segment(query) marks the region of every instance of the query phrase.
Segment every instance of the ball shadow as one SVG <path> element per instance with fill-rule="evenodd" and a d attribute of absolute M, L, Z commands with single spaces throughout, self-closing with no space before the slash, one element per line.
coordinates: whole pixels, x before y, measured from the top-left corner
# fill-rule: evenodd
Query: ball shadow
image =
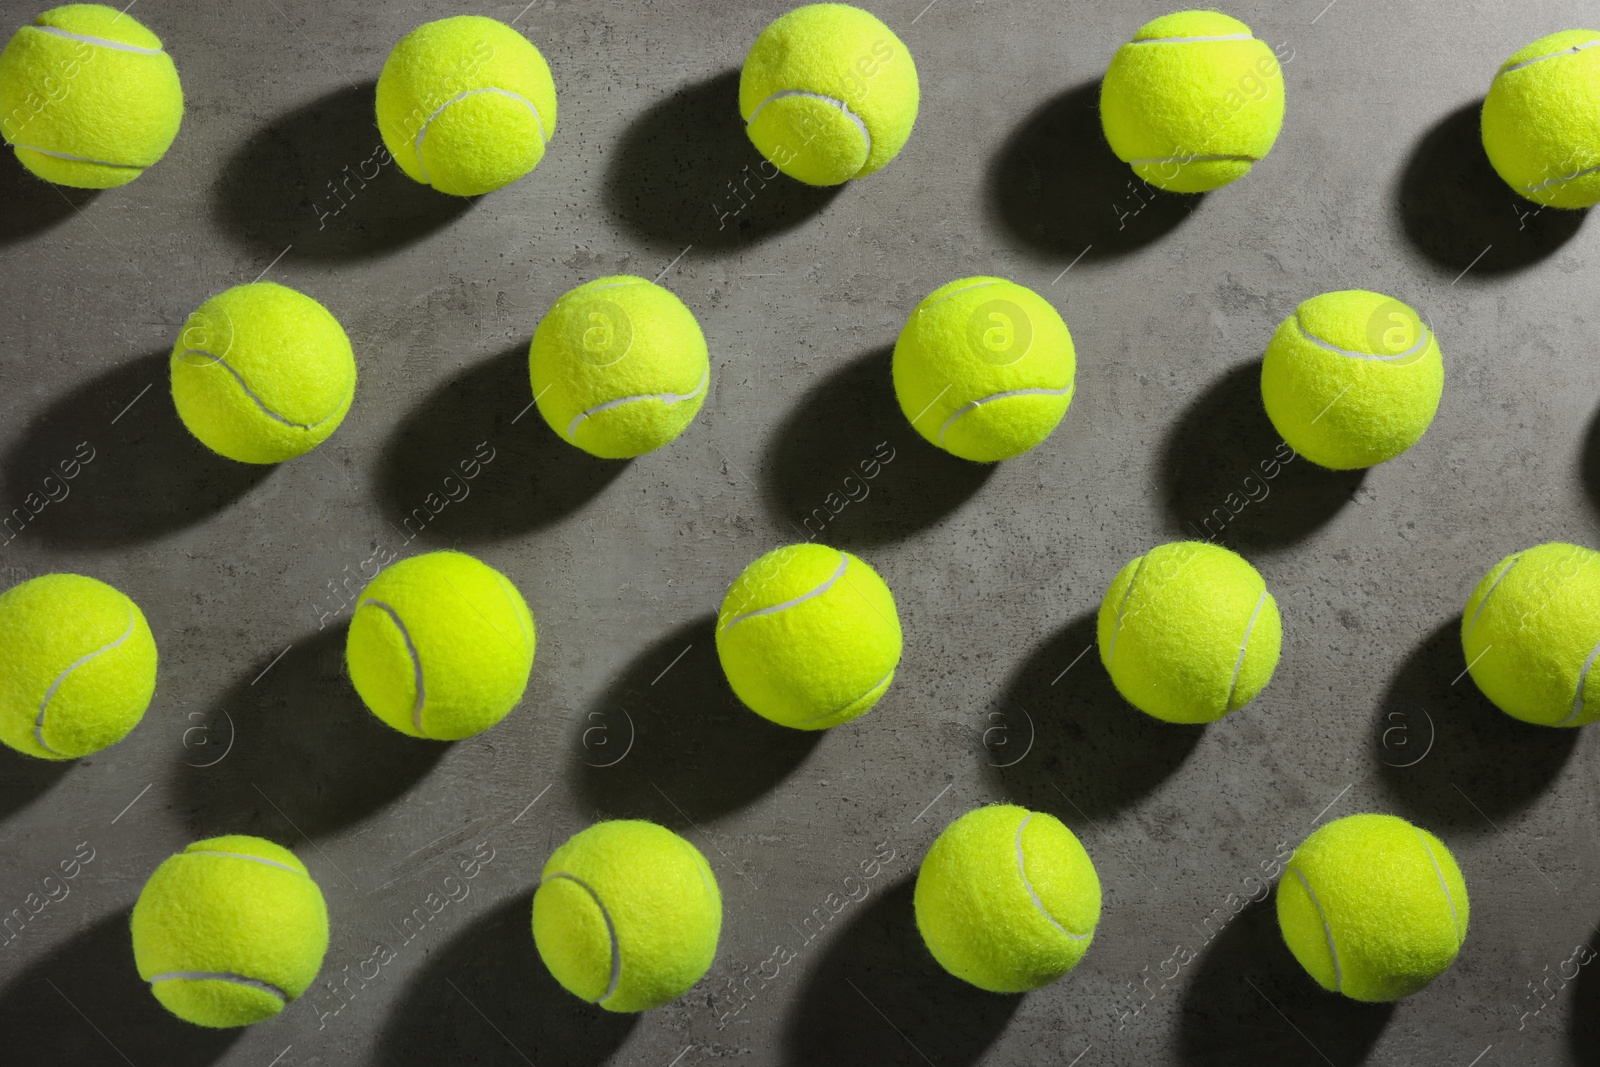
<path fill-rule="evenodd" d="M 329 261 L 352 261 L 394 251 L 453 222 L 472 207 L 473 199 L 444 195 L 407 177 L 389 156 L 377 129 L 374 111 L 375 81 L 340 89 L 262 125 L 226 163 L 214 187 L 213 217 L 226 233 L 269 259 L 286 251 L 292 257 Z"/>
<path fill-rule="evenodd" d="M 1287 447 L 1267 416 L 1260 394 L 1261 359 L 1234 367 L 1205 390 L 1174 424 L 1165 441 L 1160 475 L 1166 512 L 1185 538 L 1214 540 L 1241 548 L 1283 546 L 1298 541 L 1333 518 L 1365 481 L 1366 470 L 1332 471 L 1318 466 Z"/>
<path fill-rule="evenodd" d="M 408 737 L 382 723 L 363 706 L 345 671 L 343 658 L 346 627 L 338 626 L 299 639 L 273 664 L 277 651 L 259 658 L 214 708 L 199 712 L 215 737 L 210 745 L 185 749 L 176 772 L 186 817 L 197 836 L 226 833 L 249 833 L 285 842 L 304 834 L 314 839 L 363 819 L 408 791 L 448 752 L 448 744 Z M 213 754 L 212 747 L 222 745 L 223 722 L 231 724 L 231 743 L 224 756 Z"/>
<path fill-rule="evenodd" d="M 1449 271 L 1495 274 L 1523 269 L 1552 254 L 1576 234 L 1587 216 L 1587 211 L 1545 208 L 1516 194 L 1495 172 L 1482 145 L 1479 122 L 1481 99 L 1458 108 L 1425 133 L 1412 152 L 1398 183 L 1397 204 L 1407 238 L 1424 256 Z"/>
<path fill-rule="evenodd" d="M 162 351 L 122 364 L 80 384 L 31 421 L 23 436 L 10 447 L 2 463 L 7 504 L 30 516 L 21 533 L 64 547 L 108 547 L 144 542 L 202 522 L 239 499 L 272 474 L 273 466 L 236 463 L 210 451 L 188 432 L 174 410 L 169 391 L 168 352 Z"/>
<path fill-rule="evenodd" d="M 615 815 L 641 816 L 676 825 L 681 819 L 678 808 L 697 818 L 714 818 L 737 810 L 780 785 L 819 745 L 826 731 L 802 731 L 775 725 L 744 707 L 728 686 L 715 649 L 715 617 L 709 614 L 678 627 L 635 657 L 603 694 L 591 704 L 577 724 L 575 771 L 577 788 L 587 804 Z"/>
<path fill-rule="evenodd" d="M 639 237 L 678 246 L 692 243 L 705 248 L 725 248 L 751 243 L 806 223 L 823 210 L 845 187 L 811 187 L 782 175 L 755 150 L 744 130 L 738 111 L 739 70 L 731 70 L 681 89 L 650 107 L 628 126 L 610 159 L 603 182 L 610 210 Z"/>
<path fill-rule="evenodd" d="M 1468 674 L 1459 636 L 1460 621 L 1454 618 L 1440 625 L 1411 653 L 1387 687 L 1372 728 L 1382 784 L 1408 814 L 1436 832 L 1456 827 L 1482 829 L 1484 816 L 1498 820 L 1530 806 L 1553 785 L 1576 748 L 1581 730 L 1530 725 L 1503 713 L 1482 695 Z"/>
<path fill-rule="evenodd" d="M 378 1062 L 395 1067 L 435 1067 L 439 1064 L 530 1062 L 574 1066 L 604 1064 L 626 1040 L 641 1016 L 612 1013 L 580 1000 L 560 987 L 540 960 L 530 931 L 531 896 L 520 893 L 476 920 L 460 937 L 430 955 L 428 965 L 408 983 L 377 1039 Z"/>
<path fill-rule="evenodd" d="M 1185 1067 L 1274 1067 L 1286 1063 L 1363 1063 L 1394 1014 L 1394 1004 L 1364 1004 L 1322 989 L 1300 966 L 1284 944 L 1277 924 L 1274 901 L 1269 897 L 1247 906 L 1205 945 L 1188 944 L 1200 953 L 1183 993 L 1176 1043 L 1177 1061 Z"/>
<path fill-rule="evenodd" d="M 1136 709 L 1119 694 L 1100 661 L 1096 641 L 1096 611 L 1075 618 L 1036 649 L 1010 679 L 997 706 L 1011 734 L 1021 722 L 1031 723 L 1033 744 L 1025 756 L 1011 750 L 1020 747 L 1021 738 L 1008 738 L 1004 748 L 992 747 L 985 768 L 986 778 L 1015 802 L 1034 809 L 1062 812 L 1063 793 L 1072 807 L 1062 813 L 1070 820 L 1080 814 L 1098 819 L 1118 813 L 1152 792 L 1179 769 L 1204 736 L 1204 726 L 1164 723 Z M 1009 767 L 993 766 L 1015 760 Z"/>
<path fill-rule="evenodd" d="M 928 952 L 916 927 L 913 907 L 914 877 L 888 887 L 847 922 L 846 929 L 834 933 L 826 951 L 808 975 L 804 987 L 786 1021 L 783 1036 L 784 1062 L 799 1064 L 914 1063 L 933 1055 L 940 1064 L 977 1064 L 1007 1026 L 1024 999 L 1021 995 L 1000 995 L 983 991 L 946 973 Z"/>
<path fill-rule="evenodd" d="M 1583 955 L 1576 952 L 1576 945 L 1571 955 L 1551 970 L 1559 976 L 1568 960 L 1580 966 L 1579 972 L 1571 983 L 1574 987 L 1567 1015 L 1569 1019 L 1568 1042 L 1574 1063 L 1589 1064 L 1600 1062 L 1600 961 L 1590 957 L 1588 963 L 1583 963 Z M 1524 994 L 1524 1010 L 1532 1010 L 1537 995 Z M 1600 937 L 1600 929 L 1595 929 L 1583 944 L 1593 946 Z"/>
<path fill-rule="evenodd" d="M 31 757 L 0 745 L 0 822 L 21 810 L 41 797 L 63 779 L 78 764 L 77 760 L 48 760 Z"/>
<path fill-rule="evenodd" d="M 379 462 L 378 489 L 382 509 L 398 534 L 407 541 L 420 537 L 441 544 L 499 538 L 537 530 L 565 518 L 597 495 L 628 466 L 625 461 L 600 460 L 558 438 L 533 406 L 525 343 L 469 368 L 441 386 L 403 418 L 384 449 Z"/>
<path fill-rule="evenodd" d="M 0 244 L 6 245 L 18 243 L 50 229 L 70 219 L 74 214 L 90 205 L 104 191 L 79 189 L 52 184 L 36 177 L 22 167 L 12 152 L 0 146 L 0 189 Z"/>
<path fill-rule="evenodd" d="M 138 974 L 131 949 L 130 907 L 98 919 L 49 954 L 10 979 L 0 991 L 0 1025 L 4 1026 L 6 1046 L 17 1061 L 68 1064 L 159 1063 L 188 1067 L 218 1062 L 246 1032 L 244 1028 L 217 1031 L 183 1022 L 163 1009 Z M 71 907 L 69 895 L 60 906 Z"/>
<path fill-rule="evenodd" d="M 770 512 L 801 540 L 817 539 L 842 547 L 868 546 L 898 541 L 947 517 L 977 492 L 993 474 L 997 465 L 965 461 L 929 444 L 910 426 L 896 399 L 891 378 L 892 348 L 883 348 L 844 364 L 813 387 L 789 413 L 768 442 L 765 493 Z"/>
<path fill-rule="evenodd" d="M 1579 461 L 1581 481 L 1591 503 L 1600 508 L 1600 408 L 1591 419 L 1585 436 Z"/>
<path fill-rule="evenodd" d="M 1101 259 L 1132 252 L 1163 237 L 1183 223 L 1202 204 L 1205 194 L 1173 194 L 1149 186 L 1112 152 L 1101 129 L 1098 79 L 1072 88 L 1041 104 L 1011 135 L 992 162 L 987 175 L 988 204 L 993 218 L 1026 246 L 1048 254 Z"/>

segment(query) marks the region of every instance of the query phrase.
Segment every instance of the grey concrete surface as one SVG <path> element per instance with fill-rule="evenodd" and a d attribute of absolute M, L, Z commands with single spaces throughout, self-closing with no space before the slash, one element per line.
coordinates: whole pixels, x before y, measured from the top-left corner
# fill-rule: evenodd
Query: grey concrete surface
<path fill-rule="evenodd" d="M 0 555 L 4 585 L 56 569 L 91 573 L 129 592 L 147 611 L 163 657 L 155 704 L 128 740 L 74 766 L 48 766 L 0 752 L 0 908 L 9 913 L 76 854 L 79 876 L 0 949 L 0 1059 L 25 1064 L 994 1064 L 1556 1064 L 1600 1062 L 1600 968 L 1580 966 L 1600 920 L 1593 734 L 1520 727 L 1461 680 L 1456 616 L 1479 575 L 1508 552 L 1553 538 L 1595 543 L 1600 474 L 1594 219 L 1528 209 L 1492 176 L 1475 140 L 1476 105 L 1501 59 L 1537 35 L 1594 21 L 1592 4 L 1246 0 L 1230 8 L 1287 58 L 1288 118 L 1273 154 L 1244 181 L 1204 197 L 1139 199 L 1097 133 L 1096 82 L 1117 45 L 1165 4 L 884 0 L 871 5 L 914 51 L 925 94 L 915 136 L 880 175 L 831 193 L 771 182 L 739 204 L 729 189 L 755 161 L 735 118 L 736 70 L 754 34 L 785 5 L 704 0 L 534 0 L 476 9 L 519 26 L 548 56 L 561 94 L 560 124 L 547 159 L 530 178 L 469 205 L 434 195 L 389 168 L 340 204 L 330 187 L 374 154 L 371 89 L 389 46 L 415 24 L 460 11 L 449 3 L 144 0 L 131 11 L 163 37 L 182 71 L 189 112 L 169 157 L 128 188 L 66 195 L 0 161 L 0 503 L 16 505 L 85 441 L 94 459 Z M 1357 285 L 1389 292 L 1425 311 L 1441 336 L 1448 376 L 1438 421 L 1410 454 L 1364 475 L 1332 475 L 1292 461 L 1223 536 L 1263 571 L 1284 612 L 1284 659 L 1260 700 L 1204 730 L 1162 726 L 1118 701 L 1092 650 L 1092 612 L 1121 563 L 1212 513 L 1278 445 L 1258 406 L 1257 364 L 1273 327 L 1309 294 Z M 277 1019 L 240 1032 L 207 1033 L 166 1017 L 133 972 L 126 917 L 148 872 L 191 839 L 223 830 L 267 835 L 296 849 L 326 892 L 334 928 L 321 982 Z M 727 583 L 880 452 L 892 457 L 821 533 L 877 566 L 899 599 L 908 641 L 899 679 L 871 715 L 818 737 L 773 728 L 737 707 L 716 666 L 710 619 Z M 410 743 L 367 715 L 341 672 L 346 580 L 375 554 L 455 546 L 510 574 L 537 614 L 540 641 L 529 697 L 499 728 L 456 745 Z M 1429 989 L 1389 1008 L 1323 994 L 1284 951 L 1257 873 L 1322 820 L 1362 810 L 1392 811 L 1427 825 L 1455 850 L 1472 892 L 1471 930 L 1456 966 Z M 711 859 L 727 904 L 714 970 L 681 1002 L 635 1019 L 607 1016 L 560 992 L 535 956 L 526 920 L 538 869 L 554 845 L 595 818 L 653 818 L 689 836 Z M 910 914 L 910 879 L 937 830 L 966 809 L 1004 799 L 1057 814 L 1085 840 L 1105 886 L 1104 918 L 1087 960 L 1062 982 L 1022 998 L 985 995 L 943 976 L 918 942 Z M 1067 318 L 1080 349 L 1079 394 L 1058 433 L 1034 453 L 986 470 L 936 454 L 911 432 L 891 399 L 886 352 L 916 300 L 946 279 L 1002 274 L 1043 292 Z M 327 303 L 352 335 L 362 379 L 350 417 L 321 449 L 269 471 L 216 459 L 185 435 L 167 396 L 165 357 L 185 316 L 209 294 L 264 274 Z M 675 445 L 625 465 L 592 461 L 560 443 L 526 406 L 525 350 L 538 316 L 569 286 L 614 270 L 658 275 L 696 311 L 710 340 L 714 380 L 705 410 Z M 398 524 L 480 450 L 485 469 L 409 542 Z M 465 898 L 445 901 L 444 877 L 477 858 Z M 8 0 L 6 34 L 35 11 Z"/>

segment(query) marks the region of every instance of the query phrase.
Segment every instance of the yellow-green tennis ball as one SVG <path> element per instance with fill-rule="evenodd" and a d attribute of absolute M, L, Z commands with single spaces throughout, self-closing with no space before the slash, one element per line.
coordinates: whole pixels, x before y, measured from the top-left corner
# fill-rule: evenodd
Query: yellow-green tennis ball
<path fill-rule="evenodd" d="M 1581 726 L 1600 719 L 1600 670 L 1593 669 L 1600 654 L 1600 552 L 1575 544 L 1547 543 L 1505 557 L 1481 579 L 1465 605 L 1460 636 L 1468 668 L 1479 689 L 1505 713 L 1523 721 L 1546 726 Z"/>
<path fill-rule="evenodd" d="M 749 137 L 758 150 L 783 173 L 812 186 L 832 186 L 876 172 L 894 158 L 910 137 L 919 107 L 919 83 L 913 58 L 899 38 L 873 14 L 845 4 L 820 3 L 798 7 L 768 24 L 753 44 L 740 73 L 739 108 Z"/>
<path fill-rule="evenodd" d="M 1277 605 L 1258 571 L 1234 552 L 1205 542 L 1185 541 L 1159 546 L 1127 563 L 1110 583 L 1098 611 L 1097 636 L 1100 657 L 1119 692 L 1133 705 L 1153 717 L 1170 722 L 1194 724 L 1214 721 L 1248 703 L 1268 684 L 1279 660 L 1283 628 Z"/>
<path fill-rule="evenodd" d="M 172 396 L 181 419 L 193 435 L 218 454 L 243 463 L 274 464 L 304 454 L 328 438 L 341 423 L 353 401 L 357 372 L 349 339 L 335 317 L 315 299 L 270 281 L 236 286 L 209 299 L 191 315 L 175 343 L 170 360 Z"/>
<path fill-rule="evenodd" d="M 1040 444 L 1058 425 L 1073 400 L 1076 363 L 1075 348 L 1066 324 L 1052 306 L 1032 290 L 1001 278 L 975 277 L 948 282 L 926 297 L 909 317 L 895 344 L 892 367 L 894 386 L 901 409 L 916 430 L 931 443 L 959 457 L 978 462 L 992 462 L 1015 456 Z"/>
<path fill-rule="evenodd" d="M 411 557 L 388 567 L 363 590 L 350 623 L 345 654 L 352 683 L 368 708 L 381 720 L 408 736 L 441 740 L 456 740 L 474 735 L 500 722 L 522 698 L 530 676 L 536 645 L 535 622 L 523 597 L 504 575 L 466 553 L 442 551 Z"/>
<path fill-rule="evenodd" d="M 0 595 L 0 740 L 19 752 L 44 759 L 63 760 L 92 754 L 122 739 L 139 723 L 153 697 L 158 659 L 154 638 L 140 608 L 120 591 L 96 579 L 73 574 L 50 574 L 26 581 Z"/>
<path fill-rule="evenodd" d="M 1390 814 L 1357 814 L 1338 819 L 1316 830 L 1299 847 L 1287 865 L 1276 894 L 1277 917 L 1284 940 L 1296 959 L 1323 988 L 1365 1002 L 1392 1002 L 1420 990 L 1445 971 L 1455 959 L 1468 930 L 1469 900 L 1462 874 L 1448 848 L 1433 834 Z"/>
<path fill-rule="evenodd" d="M 565 440 L 600 458 L 629 459 L 663 446 L 682 434 L 700 409 L 709 389 L 709 361 L 706 340 L 692 312 L 671 291 L 637 276 L 622 275 L 599 278 L 563 294 L 535 329 L 529 355 L 531 384 L 541 414 L 553 430 Z"/>
<path fill-rule="evenodd" d="M 385 145 L 402 170 L 413 179 L 450 195 L 474 196 L 503 187 L 529 173 L 542 160 L 556 127 L 557 97 L 549 67 L 538 49 L 513 28 L 485 16 L 461 15 L 423 24 L 406 35 L 394 48 L 383 67 L 376 88 L 376 119 Z"/>
<path fill-rule="evenodd" d="M 1281 129 L 1286 101 L 1281 69 L 1274 52 L 1241 21 L 1215 11 L 1182 11 L 1158 18 L 1142 26 L 1115 54 L 1101 86 L 1100 105 L 1103 131 L 1114 153 L 1148 184 L 1173 192 L 1196 193 L 1215 189 L 1241 178 L 1270 151 Z"/>
<path fill-rule="evenodd" d="M 1391 297 L 1361 289 L 1326 293 L 1303 302 L 1276 330 L 1266 350 L 1261 373 L 1261 391 L 1266 412 L 1278 433 L 1298 453 L 1326 468 L 1343 470 L 1369 467 L 1400 455 L 1418 441 L 1434 419 L 1442 394 L 1444 367 L 1436 336 L 1411 307 Z"/>
<path fill-rule="evenodd" d="M 132 181 L 163 157 L 179 130 L 183 114 L 183 96 L 177 70 L 158 37 L 131 16 L 100 4 L 71 4 L 46 11 L 14 34 L 0 55 L 0 133 L 28 171 L 58 185 L 97 189 L 116 187 Z"/>
<path fill-rule="evenodd" d="M 533 900 L 532 931 L 539 955 L 558 982 L 575 996 L 613 1012 L 637 1012 L 660 1007 L 684 994 L 706 973 L 714 959 L 722 921 L 722 900 L 716 878 L 702 854 L 684 838 L 654 823 L 635 819 L 600 822 L 570 837 L 546 862 Z"/>
<path fill-rule="evenodd" d="M 913 897 L 917 924 L 927 948 L 946 971 L 978 987 L 995 993 L 1018 993 L 1036 989 L 1060 978 L 1078 964 L 1090 947 L 1101 910 L 1101 887 L 1092 861 L 1075 834 L 1053 816 L 1010 805 L 992 805 L 969 812 L 948 825 L 931 847 L 919 869 Z"/>
<path fill-rule="evenodd" d="M 137 970 L 160 1002 L 175 1015 L 197 1025 L 216 1028 L 238 1027 L 271 1018 L 303 993 L 315 979 L 329 943 L 328 917 L 323 895 L 295 854 L 269 841 L 247 835 L 229 835 L 198 841 L 162 862 L 146 883 L 131 914 L 132 941 Z"/>
<path fill-rule="evenodd" d="M 717 616 L 716 642 L 720 662 L 733 691 L 748 708 L 771 721 L 795 729 L 818 730 L 841 724 L 870 711 L 891 685 L 902 651 L 902 632 L 892 592 L 875 571 L 857 556 L 810 542 L 772 550 L 749 565 L 730 587 Z"/>
<path fill-rule="evenodd" d="M 1521 196 L 1541 204 L 1561 208 L 1587 208 L 1600 202 L 1600 131 L 1595 116 L 1600 113 L 1600 31 L 1571 29 L 1546 36 L 1517 51 L 1500 67 L 1485 99 L 1481 115 L 1482 140 L 1494 170 Z"/>

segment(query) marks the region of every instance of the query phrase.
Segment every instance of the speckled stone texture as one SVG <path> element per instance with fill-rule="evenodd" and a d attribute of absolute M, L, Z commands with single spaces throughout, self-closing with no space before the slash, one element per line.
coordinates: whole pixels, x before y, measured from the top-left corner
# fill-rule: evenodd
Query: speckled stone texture
<path fill-rule="evenodd" d="M 0 541 L 0 586 L 61 569 L 96 575 L 141 604 L 161 650 L 156 702 L 133 735 L 100 755 L 58 767 L 0 752 L 0 1032 L 19 1063 L 179 1065 L 812 1064 L 1544 1065 L 1600 1060 L 1595 735 L 1521 725 L 1487 704 L 1464 673 L 1457 617 L 1479 576 L 1508 553 L 1549 540 L 1596 545 L 1600 504 L 1599 221 L 1519 201 L 1494 175 L 1477 140 L 1477 106 L 1500 62 L 1535 36 L 1595 21 L 1593 5 L 1254 0 L 1229 7 L 1281 57 L 1289 100 L 1282 137 L 1246 179 L 1200 198 L 1153 194 L 1110 154 L 1098 129 L 1097 83 L 1112 53 L 1165 5 L 899 0 L 871 5 L 915 54 L 924 103 L 901 156 L 863 182 L 820 191 L 772 174 L 738 126 L 738 64 L 780 4 L 690 0 L 543 0 L 474 9 L 518 26 L 548 57 L 560 95 L 560 128 L 532 176 L 474 202 L 439 195 L 397 171 L 373 124 L 373 85 L 390 46 L 415 25 L 462 11 L 450 3 L 144 1 L 134 10 L 176 56 L 189 110 L 169 155 L 130 186 L 96 195 L 50 188 L 0 158 L 0 505 L 25 508 Z M 320 980 L 278 1018 L 243 1032 L 201 1032 L 166 1015 L 134 972 L 127 915 L 148 873 L 191 840 L 223 832 L 262 835 L 294 849 L 326 893 L 333 939 Z M 592 820 L 659 820 L 702 849 L 724 890 L 723 938 L 710 975 L 680 1002 L 638 1018 L 609 1015 L 565 994 L 539 963 L 529 931 L 530 896 L 549 852 Z M 1394 812 L 1436 833 L 1457 857 L 1472 895 L 1471 929 L 1457 964 L 1423 993 L 1386 1008 L 1325 994 L 1282 947 L 1269 895 L 1288 853 L 1319 821 L 1363 810 Z M 359 588 L 388 561 L 444 547 L 475 553 L 517 585 L 538 620 L 539 647 L 527 698 L 494 730 L 452 745 L 406 739 L 369 715 L 342 673 L 344 633 Z M 1084 963 L 1058 984 L 1020 998 L 984 994 L 944 975 L 916 937 L 910 888 L 920 856 L 951 818 L 993 800 L 1055 814 L 1083 840 L 1104 884 L 1104 915 Z M 868 716 L 819 736 L 777 728 L 738 706 L 716 664 L 713 617 L 729 582 L 762 552 L 810 536 L 860 555 L 885 578 L 901 610 L 906 650 L 893 687 Z M 1120 701 L 1093 652 L 1095 607 L 1117 568 L 1155 543 L 1214 536 L 1258 567 L 1282 610 L 1285 645 L 1275 678 L 1251 705 L 1203 729 L 1155 722 Z M 1072 410 L 1044 446 L 994 468 L 972 465 L 928 447 L 902 416 L 890 387 L 890 347 L 916 301 L 950 278 L 1007 276 L 1045 295 L 1068 321 L 1080 360 Z M 229 463 L 190 439 L 170 405 L 166 357 L 188 314 L 211 294 L 261 276 L 303 290 L 330 308 L 352 337 L 361 383 L 344 425 L 316 451 L 272 469 Z M 1427 317 L 1447 354 L 1443 403 L 1431 430 L 1404 456 L 1368 472 L 1328 473 L 1282 449 L 1260 405 L 1259 361 L 1275 326 L 1309 295 L 1351 287 L 1393 294 Z M 531 408 L 526 349 L 538 318 L 570 287 L 615 272 L 659 278 L 697 314 L 712 353 L 710 397 L 680 440 L 626 464 L 594 459 L 563 443 Z M 34 13 L 9 3 L 4 33 Z"/>

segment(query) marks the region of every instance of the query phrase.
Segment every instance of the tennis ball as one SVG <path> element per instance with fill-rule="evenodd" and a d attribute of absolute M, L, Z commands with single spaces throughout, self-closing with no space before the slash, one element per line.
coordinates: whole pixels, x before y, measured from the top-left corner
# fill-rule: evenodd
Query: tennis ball
<path fill-rule="evenodd" d="M 538 49 L 513 28 L 485 16 L 461 15 L 423 24 L 406 35 L 394 48 L 381 70 L 376 89 L 376 114 L 380 133 L 390 154 L 410 178 L 449 195 L 474 196 L 498 189 L 528 174 L 542 160 L 556 127 L 557 97 L 549 67 Z"/>
<path fill-rule="evenodd" d="M 748 136 L 759 151 L 783 173 L 811 186 L 834 186 L 878 171 L 898 154 L 910 137 L 919 106 L 919 85 L 915 63 L 902 41 L 873 14 L 845 4 L 821 3 L 798 7 L 770 23 L 755 40 L 742 68 L 738 103 Z"/>
<path fill-rule="evenodd" d="M 92 189 L 112 188 L 132 181 L 164 156 L 180 128 L 184 107 L 178 72 L 158 37 L 135 19 L 111 7 L 95 4 L 70 4 L 48 10 L 17 31 L 0 54 L 0 136 L 13 147 L 20 162 L 35 175 L 55 184 Z"/>
<path fill-rule="evenodd" d="M 891 370 L 900 407 L 914 428 L 929 442 L 963 459 L 990 463 L 1018 455 L 1041 443 L 1060 422 L 1074 397 L 1075 348 L 1065 322 L 1048 302 L 1027 288 L 997 277 L 973 277 L 946 283 L 924 299 L 908 319 L 896 342 Z"/>
<path fill-rule="evenodd" d="M 1161 545 L 1127 563 L 1112 580 L 1098 611 L 1097 634 L 1100 657 L 1119 692 L 1138 709 L 1163 721 L 1194 724 L 1214 721 L 1248 703 L 1268 684 L 1278 662 L 1283 630 L 1277 605 L 1260 574 L 1245 560 L 1229 550 L 1205 542 L 1185 541 Z"/>
<path fill-rule="evenodd" d="M 270 841 L 246 835 L 230 835 L 200 840 L 165 860 L 145 883 L 130 917 L 136 969 L 160 1002 L 177 1017 L 204 1027 L 223 1028 L 247 1025 L 273 1017 L 308 988 L 315 979 L 328 946 L 329 924 L 323 895 L 297 856 Z"/>
<path fill-rule="evenodd" d="M 412 557 L 385 568 L 362 592 L 352 617 L 346 643 L 347 664 L 354 687 L 370 711 L 390 726 L 412 737 L 452 741 L 474 735 L 500 722 L 522 698 L 530 676 L 536 641 L 535 622 L 522 596 L 504 575 L 463 552 L 441 551 Z"/>
<path fill-rule="evenodd" d="M 541 414 L 558 436 L 595 456 L 610 459 L 631 458 L 663 446 L 682 434 L 702 406 L 709 387 L 709 362 L 706 341 L 692 312 L 671 292 L 640 277 L 622 275 L 599 278 L 563 294 L 535 329 L 529 355 L 531 386 Z"/>
<path fill-rule="evenodd" d="M 1051 983 L 1075 967 L 1089 949 L 1101 911 L 1101 887 L 1092 861 L 1074 833 L 1053 816 L 1012 805 L 988 805 L 961 816 L 943 830 L 922 862 L 915 885 L 914 904 L 917 925 L 930 952 L 947 972 L 980 988 L 997 993 L 1020 993 Z"/>
<path fill-rule="evenodd" d="M 1103 130 L 1113 152 L 1148 184 L 1172 192 L 1195 193 L 1213 190 L 1241 178 L 1270 151 L 1282 126 L 1285 98 L 1281 67 L 1271 48 L 1254 37 L 1246 24 L 1216 11 L 1181 11 L 1147 22 L 1114 56 L 1101 86 L 1100 107 Z"/>
<path fill-rule="evenodd" d="M 92 754 L 124 738 L 140 721 L 152 699 L 157 673 L 157 648 L 141 609 L 120 591 L 96 579 L 72 574 L 50 574 L 26 581 L 0 595 L 0 740 L 19 752 L 44 759 L 63 760 Z"/>
<path fill-rule="evenodd" d="M 1505 557 L 1480 580 L 1465 605 L 1461 631 L 1463 652 L 1475 684 L 1496 706 L 1516 719 L 1545 726 L 1581 726 L 1600 719 L 1600 671 L 1592 670 L 1600 653 L 1600 552 L 1573 544 L 1547 543 Z"/>
<path fill-rule="evenodd" d="M 1561 208 L 1587 208 L 1600 202 L 1600 136 L 1594 117 L 1600 113 L 1600 31 L 1570 30 L 1547 35 L 1516 52 L 1498 70 L 1480 112 L 1483 144 L 1493 168 L 1520 195 L 1539 204 Z"/>
<path fill-rule="evenodd" d="M 1421 989 L 1446 970 L 1455 959 L 1468 929 L 1469 900 L 1461 872 L 1448 848 L 1434 835 L 1390 814 L 1356 814 L 1330 822 L 1307 837 L 1289 861 L 1276 893 L 1277 916 L 1284 941 L 1297 960 L 1323 988 L 1366 1003 L 1394 1001 Z"/>
<path fill-rule="evenodd" d="M 235 287 L 210 298 L 190 316 L 170 355 L 172 393 L 179 416 L 193 435 L 219 455 L 241 462 L 259 464 L 276 463 L 308 452 L 330 436 L 343 420 L 353 399 L 357 373 L 349 338 L 333 315 L 316 300 L 276 283 L 258 282 Z"/>
<path fill-rule="evenodd" d="M 902 652 L 902 632 L 892 592 L 873 569 L 857 557 L 829 547 L 808 543 L 777 548 L 751 563 L 732 584 L 717 615 L 716 642 L 720 663 L 734 692 L 747 707 L 770 721 L 796 729 L 817 730 L 841 724 L 868 712 L 889 688 Z"/>
<path fill-rule="evenodd" d="M 1419 440 L 1436 415 L 1442 392 L 1444 369 L 1437 338 L 1411 307 L 1390 297 L 1361 289 L 1326 293 L 1303 302 L 1276 330 L 1266 350 L 1261 373 L 1261 391 L 1266 412 L 1278 433 L 1298 453 L 1329 469 L 1343 470 L 1369 467 L 1400 455 Z"/>
<path fill-rule="evenodd" d="M 573 995 L 613 1012 L 637 1012 L 659 1007 L 681 996 L 706 973 L 714 959 L 722 921 L 722 900 L 716 878 L 702 854 L 684 838 L 654 823 L 638 820 L 601 821 L 569 838 L 546 862 L 532 904 L 532 932 L 539 955 L 558 982 Z"/>

